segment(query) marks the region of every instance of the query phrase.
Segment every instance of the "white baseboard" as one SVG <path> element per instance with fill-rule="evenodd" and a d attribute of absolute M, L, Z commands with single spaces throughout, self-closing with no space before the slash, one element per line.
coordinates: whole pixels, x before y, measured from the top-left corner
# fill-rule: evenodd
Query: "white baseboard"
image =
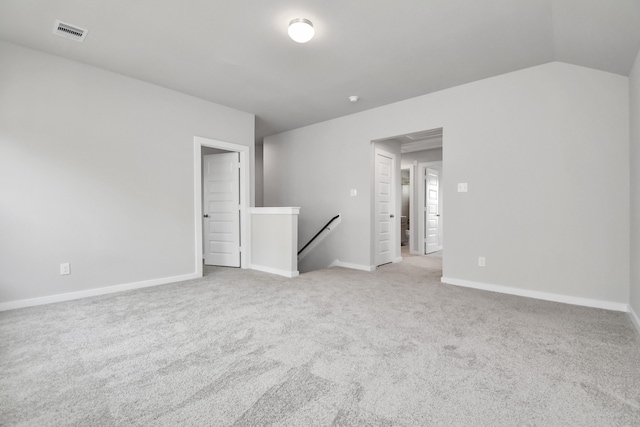
<path fill-rule="evenodd" d="M 1 303 L 0 304 L 0 311 L 4 311 L 9 310 L 55 303 L 90 297 L 143 288 L 161 285 L 194 279 L 201 277 L 195 273 L 151 280 L 129 283 L 80 291 L 35 298 Z"/>
<path fill-rule="evenodd" d="M 374 266 L 370 266 L 348 263 L 342 262 L 338 260 L 334 260 L 329 266 L 330 267 L 340 267 L 370 272 L 375 270 L 377 268 Z"/>
<path fill-rule="evenodd" d="M 522 289 L 504 286 L 490 284 L 446 277 L 442 277 L 440 282 L 448 284 L 500 293 L 520 296 L 543 300 L 603 309 L 624 312 L 628 312 L 628 304 L 622 303 L 584 298 Z"/>
<path fill-rule="evenodd" d="M 250 268 L 254 270 L 260 271 L 272 274 L 274 274 L 290 278 L 296 277 L 299 275 L 299 271 L 282 270 L 270 267 L 262 266 L 253 264 Z"/>
<path fill-rule="evenodd" d="M 629 304 L 628 310 L 628 314 L 638 333 L 640 334 L 640 319 L 639 317 L 630 305 Z"/>

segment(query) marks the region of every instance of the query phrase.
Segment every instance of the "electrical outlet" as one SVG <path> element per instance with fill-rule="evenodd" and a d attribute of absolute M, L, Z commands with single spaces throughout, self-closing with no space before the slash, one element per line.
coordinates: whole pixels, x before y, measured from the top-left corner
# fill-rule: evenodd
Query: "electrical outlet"
<path fill-rule="evenodd" d="M 486 265 L 486 262 L 485 257 L 479 257 L 478 260 L 478 266 L 483 267 L 487 266 Z"/>
<path fill-rule="evenodd" d="M 467 192 L 468 190 L 468 183 L 458 183 L 457 186 L 457 191 L 460 192 Z"/>
<path fill-rule="evenodd" d="M 60 265 L 60 275 L 69 275 L 70 273 L 70 264 L 68 263 L 63 263 L 61 264 Z"/>

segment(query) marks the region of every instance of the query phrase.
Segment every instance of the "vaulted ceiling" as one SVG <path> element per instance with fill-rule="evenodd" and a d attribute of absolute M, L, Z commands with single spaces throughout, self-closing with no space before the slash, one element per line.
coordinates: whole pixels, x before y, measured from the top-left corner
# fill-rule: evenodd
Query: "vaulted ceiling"
<path fill-rule="evenodd" d="M 627 76 L 640 46 L 640 0 L 211 0 L 0 0 L 0 39 L 109 70 L 257 115 L 257 138 L 465 83 L 553 61 L 561 61 Z M 317 34 L 308 44 L 297 44 L 287 37 L 287 23 L 298 16 L 312 20 Z M 77 43 L 51 34 L 57 19 L 89 30 L 85 43 Z M 349 103 L 350 94 L 361 97 L 357 103 Z"/>

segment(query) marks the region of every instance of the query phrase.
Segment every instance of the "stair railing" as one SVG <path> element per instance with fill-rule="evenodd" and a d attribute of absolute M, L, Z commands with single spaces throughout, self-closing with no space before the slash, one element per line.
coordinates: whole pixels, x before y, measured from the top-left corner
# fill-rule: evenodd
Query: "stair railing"
<path fill-rule="evenodd" d="M 340 213 L 332 218 L 298 251 L 298 260 L 302 259 L 310 250 L 332 230 L 341 222 L 340 217 Z M 307 252 L 304 252 L 307 248 Z"/>

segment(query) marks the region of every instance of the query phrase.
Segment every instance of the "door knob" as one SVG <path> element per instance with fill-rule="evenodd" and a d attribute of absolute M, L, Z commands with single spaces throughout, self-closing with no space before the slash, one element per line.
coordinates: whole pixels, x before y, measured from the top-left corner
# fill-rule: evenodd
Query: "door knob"
<path fill-rule="evenodd" d="M 395 217 L 392 213 L 390 216 L 390 218 L 394 218 Z"/>
<path fill-rule="evenodd" d="M 207 218 L 210 216 L 208 214 L 204 214 L 204 217 Z"/>

